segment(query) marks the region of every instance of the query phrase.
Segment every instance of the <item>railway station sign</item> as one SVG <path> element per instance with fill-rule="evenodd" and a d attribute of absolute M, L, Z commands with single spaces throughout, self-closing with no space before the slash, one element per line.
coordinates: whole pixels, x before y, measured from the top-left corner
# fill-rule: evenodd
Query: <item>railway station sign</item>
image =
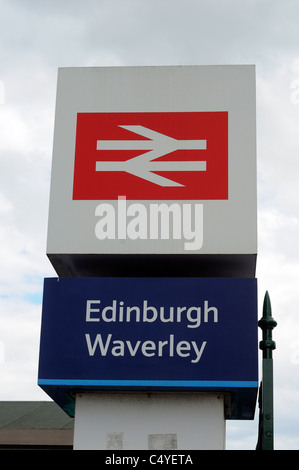
<path fill-rule="evenodd" d="M 230 403 L 228 417 L 247 419 L 253 417 L 258 386 L 257 305 L 256 279 L 186 278 L 95 278 L 45 278 L 38 383 L 60 406 L 70 413 L 72 394 L 79 391 L 98 390 L 192 391 L 199 392 L 217 391 L 227 394 Z"/>
<path fill-rule="evenodd" d="M 172 275 L 174 265 L 193 275 L 254 277 L 257 251 L 255 106 L 255 67 L 237 66 L 128 67 L 60 68 L 58 75 L 48 230 L 47 254 L 59 276 L 136 275 L 156 275 L 158 265 L 166 275 Z"/>

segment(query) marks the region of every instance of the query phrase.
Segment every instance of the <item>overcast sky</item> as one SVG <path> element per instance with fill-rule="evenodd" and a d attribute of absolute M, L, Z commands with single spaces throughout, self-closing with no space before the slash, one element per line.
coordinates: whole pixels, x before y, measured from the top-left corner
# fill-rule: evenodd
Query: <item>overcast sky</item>
<path fill-rule="evenodd" d="M 80 0 L 0 0 L 0 283 L 0 400 L 47 400 L 47 395 L 36 386 L 43 278 L 56 275 L 45 254 L 57 72 L 58 67 L 79 66 L 255 64 L 257 81 L 258 232 L 259 240 L 257 271 L 259 286 L 259 311 L 261 316 L 264 293 L 268 290 L 271 298 L 273 318 L 279 323 L 273 334 L 277 347 L 274 353 L 275 403 L 275 449 L 299 449 L 299 288 L 299 47 L 299 3 L 295 0 Z M 257 437 L 257 418 L 253 421 L 227 421 L 227 449 L 255 449 Z"/>

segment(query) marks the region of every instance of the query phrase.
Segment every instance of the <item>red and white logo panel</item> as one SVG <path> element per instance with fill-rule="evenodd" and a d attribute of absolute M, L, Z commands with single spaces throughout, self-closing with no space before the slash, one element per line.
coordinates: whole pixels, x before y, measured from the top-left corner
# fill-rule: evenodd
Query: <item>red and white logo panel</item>
<path fill-rule="evenodd" d="M 173 113 L 78 113 L 77 120 L 73 197 L 74 200 L 117 200 L 120 194 L 129 200 L 213 200 L 228 199 L 228 112 L 175 112 Z"/>

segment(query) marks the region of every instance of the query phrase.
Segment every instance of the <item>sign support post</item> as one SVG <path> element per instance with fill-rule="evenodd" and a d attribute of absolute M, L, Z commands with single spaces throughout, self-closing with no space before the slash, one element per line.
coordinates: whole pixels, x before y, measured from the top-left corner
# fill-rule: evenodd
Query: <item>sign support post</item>
<path fill-rule="evenodd" d="M 257 250 L 256 140 L 255 66 L 229 66 L 97 67 L 61 68 L 58 75 L 48 228 L 47 255 L 59 278 L 45 279 L 38 382 L 48 395 L 75 419 L 74 449 L 219 449 L 225 447 L 225 419 L 253 419 L 258 391 L 257 281 L 255 277 Z"/>

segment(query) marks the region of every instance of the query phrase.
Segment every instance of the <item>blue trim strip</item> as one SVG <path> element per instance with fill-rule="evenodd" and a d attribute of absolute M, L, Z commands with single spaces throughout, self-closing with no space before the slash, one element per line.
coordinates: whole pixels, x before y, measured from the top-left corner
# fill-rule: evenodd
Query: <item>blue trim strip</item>
<path fill-rule="evenodd" d="M 191 381 L 169 380 L 92 380 L 48 379 L 38 379 L 38 385 L 51 386 L 49 385 L 62 386 L 122 386 L 126 387 L 130 386 L 171 387 L 202 387 L 204 388 L 210 387 L 241 388 L 254 388 L 258 387 L 258 381 L 197 381 L 189 380 Z"/>

